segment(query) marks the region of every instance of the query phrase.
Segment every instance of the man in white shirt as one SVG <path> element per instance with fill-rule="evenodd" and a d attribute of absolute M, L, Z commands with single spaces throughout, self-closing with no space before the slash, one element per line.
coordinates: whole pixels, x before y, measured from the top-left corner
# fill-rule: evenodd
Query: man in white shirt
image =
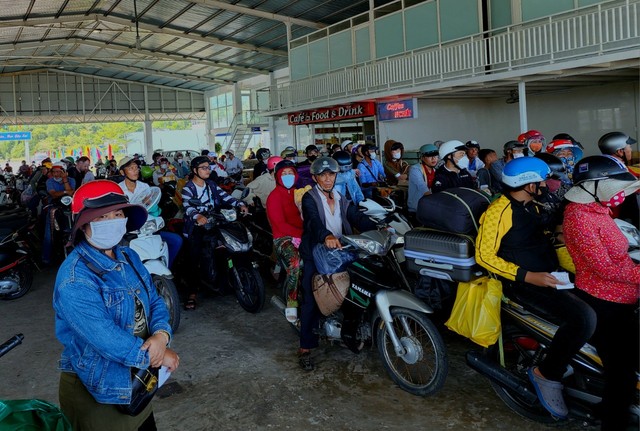
<path fill-rule="evenodd" d="M 227 157 L 224 163 L 224 167 L 229 176 L 237 181 L 241 181 L 242 177 L 243 166 L 241 161 L 235 157 L 233 150 L 227 150 L 226 153 Z"/>

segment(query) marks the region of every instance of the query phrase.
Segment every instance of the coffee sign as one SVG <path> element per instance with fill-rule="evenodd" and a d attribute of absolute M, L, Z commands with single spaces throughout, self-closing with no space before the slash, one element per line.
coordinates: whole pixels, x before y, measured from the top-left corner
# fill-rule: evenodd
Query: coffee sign
<path fill-rule="evenodd" d="M 373 102 L 364 102 L 325 108 L 296 112 L 288 115 L 288 125 L 300 125 L 325 122 L 338 121 L 346 119 L 366 117 L 375 115 L 375 106 Z"/>
<path fill-rule="evenodd" d="M 417 118 L 417 103 L 415 103 L 415 99 L 407 99 L 405 100 L 401 100 L 382 103 L 378 103 L 377 110 L 378 120 L 381 121 L 402 119 L 413 118 Z"/>

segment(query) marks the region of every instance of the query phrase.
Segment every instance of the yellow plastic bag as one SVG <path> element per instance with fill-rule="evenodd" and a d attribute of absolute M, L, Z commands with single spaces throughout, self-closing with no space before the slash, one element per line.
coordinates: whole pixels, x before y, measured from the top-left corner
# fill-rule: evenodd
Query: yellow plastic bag
<path fill-rule="evenodd" d="M 445 325 L 451 330 L 470 339 L 483 347 L 488 347 L 496 342 L 501 331 L 500 310 L 502 294 L 502 285 L 500 281 L 487 275 L 468 282 L 462 282 L 458 284 L 458 289 L 451 315 Z"/>
<path fill-rule="evenodd" d="M 565 245 L 555 246 L 555 250 L 559 263 L 560 267 L 566 270 L 571 273 L 575 274 L 576 270 L 572 259 Z"/>

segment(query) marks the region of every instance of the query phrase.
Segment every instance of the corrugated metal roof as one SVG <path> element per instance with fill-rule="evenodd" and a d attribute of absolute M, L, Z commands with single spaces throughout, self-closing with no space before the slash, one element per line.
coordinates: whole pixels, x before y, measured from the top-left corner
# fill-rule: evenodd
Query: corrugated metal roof
<path fill-rule="evenodd" d="M 369 0 L 225 0 L 221 2 L 210 0 L 136 0 L 139 26 L 140 48 L 136 47 L 134 0 L 36 0 L 30 1 L 0 0 L 0 74 L 64 66 L 65 71 L 94 75 L 115 77 L 133 81 L 160 83 L 165 86 L 204 90 L 269 72 L 287 66 L 287 45 L 285 20 L 291 22 L 292 37 L 299 37 L 317 29 L 319 25 L 329 25 L 367 10 Z M 393 0 L 377 0 L 375 4 L 386 3 Z"/>

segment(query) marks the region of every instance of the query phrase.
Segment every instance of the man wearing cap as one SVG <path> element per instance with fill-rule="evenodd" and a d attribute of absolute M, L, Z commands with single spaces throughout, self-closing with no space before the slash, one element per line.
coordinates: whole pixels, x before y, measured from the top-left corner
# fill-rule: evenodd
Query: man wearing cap
<path fill-rule="evenodd" d="M 233 150 L 229 149 L 224 153 L 228 156 L 224 163 L 224 168 L 228 175 L 237 181 L 241 181 L 242 179 L 243 163 L 237 158 L 236 158 Z"/>
<path fill-rule="evenodd" d="M 138 180 L 140 176 L 140 162 L 128 156 L 120 160 L 120 173 L 124 176 L 124 180 L 118 184 L 130 202 L 146 193 L 151 187 L 147 184 Z M 157 232 L 166 244 L 169 252 L 169 267 L 170 269 L 182 245 L 183 241 L 181 235 L 166 231 Z"/>
<path fill-rule="evenodd" d="M 66 166 L 62 161 L 52 164 L 51 171 L 51 177 L 46 182 L 46 189 L 54 205 L 47 206 L 45 213 L 45 220 L 42 255 L 42 261 L 45 265 L 50 263 L 51 253 L 53 246 L 53 234 L 52 217 L 55 217 L 60 227 L 64 226 L 65 221 L 62 213 L 56 211 L 60 204 L 60 199 L 64 196 L 72 196 L 74 192 L 76 184 L 75 180 L 67 175 L 66 170 Z"/>
<path fill-rule="evenodd" d="M 407 205 L 409 212 L 415 214 L 417 210 L 418 201 L 423 196 L 431 194 L 436 172 L 435 168 L 438 162 L 439 156 L 437 147 L 432 144 L 426 144 L 420 147 L 420 163 L 415 164 L 410 167 L 409 172 L 408 199 Z"/>
<path fill-rule="evenodd" d="M 467 169 L 468 165 L 468 159 L 466 155 L 466 147 L 461 141 L 455 140 L 451 140 L 442 144 L 439 149 L 439 156 L 445 163 L 437 169 L 433 186 L 433 193 L 451 188 L 460 187 L 475 188 L 475 181 Z"/>
<path fill-rule="evenodd" d="M 211 179 L 215 181 L 218 178 L 225 178 L 229 176 L 229 175 L 225 170 L 222 164 L 218 162 L 218 158 L 216 152 L 209 152 L 206 154 L 209 159 L 210 163 L 211 171 L 214 175 Z"/>
<path fill-rule="evenodd" d="M 480 146 L 476 140 L 470 140 L 465 143 L 466 153 L 467 157 L 469 161 L 469 165 L 467 169 L 471 175 L 475 178 L 477 177 L 477 171 L 483 167 L 484 167 L 484 163 L 479 159 Z"/>

